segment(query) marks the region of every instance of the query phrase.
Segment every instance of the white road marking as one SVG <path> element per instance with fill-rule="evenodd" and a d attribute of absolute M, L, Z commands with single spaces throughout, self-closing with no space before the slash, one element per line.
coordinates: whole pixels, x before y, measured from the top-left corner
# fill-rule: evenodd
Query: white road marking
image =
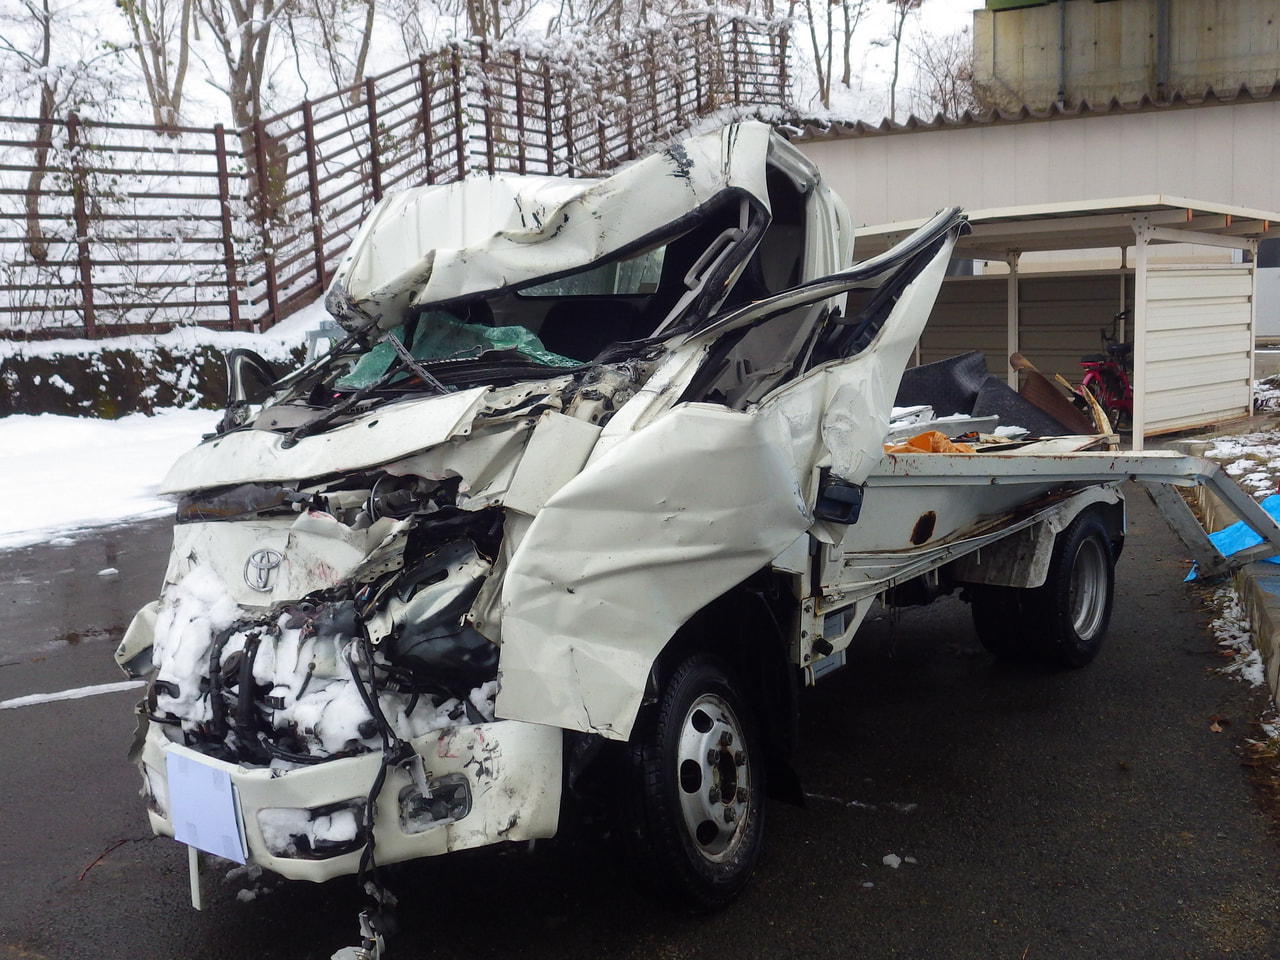
<path fill-rule="evenodd" d="M 22 707 L 42 703 L 77 699 L 138 688 L 146 685 L 144 680 L 131 680 L 77 688 L 46 694 L 36 694 L 0 701 L 0 710 Z"/>

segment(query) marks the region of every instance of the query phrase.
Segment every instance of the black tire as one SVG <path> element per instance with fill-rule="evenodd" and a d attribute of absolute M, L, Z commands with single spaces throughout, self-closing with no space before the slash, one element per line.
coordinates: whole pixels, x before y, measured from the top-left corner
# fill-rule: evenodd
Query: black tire
<path fill-rule="evenodd" d="M 1123 392 L 1122 384 L 1114 376 L 1106 375 L 1106 382 L 1105 386 L 1097 380 L 1091 381 L 1087 387 L 1106 414 L 1113 430 L 1121 430 L 1122 422 L 1128 417 L 1118 398 Z"/>
<path fill-rule="evenodd" d="M 1099 650 L 1109 623 L 1114 593 L 1114 546 L 1097 510 L 1087 508 L 1057 537 L 1045 585 L 1029 592 L 1027 607 L 1030 623 L 1039 639 L 1041 656 L 1048 665 L 1070 668 L 1081 667 L 1093 660 Z"/>
<path fill-rule="evenodd" d="M 968 591 L 973 622 L 979 639 L 985 649 L 997 658 L 1017 663 L 1026 663 L 1036 658 L 1036 645 L 1025 627 L 1026 617 L 1024 606 L 1028 590 L 1003 586 L 973 586 Z"/>
<path fill-rule="evenodd" d="M 1101 383 L 1096 380 L 1091 380 L 1084 387 L 1107 417 L 1111 430 L 1118 430 L 1119 428 L 1114 416 L 1113 409 L 1109 406 Z M 1092 405 L 1085 402 L 1088 412 L 1089 419 L 1093 421 Z"/>
<path fill-rule="evenodd" d="M 723 907 L 737 895 L 749 878 L 761 850 L 764 824 L 764 760 L 749 702 L 728 670 L 717 659 L 699 653 L 682 662 L 667 679 L 657 705 L 642 712 L 631 737 L 621 801 L 622 831 L 628 852 L 639 869 L 641 879 L 657 896 L 679 907 L 700 912 Z"/>
<path fill-rule="evenodd" d="M 1001 586 L 971 586 L 968 592 L 975 629 L 984 648 L 996 657 L 1015 663 L 1038 661 L 1052 667 L 1071 668 L 1084 666 L 1096 656 L 1108 626 L 1114 592 L 1114 566 L 1124 539 L 1111 540 L 1099 513 L 1088 507 L 1056 538 L 1045 583 L 1035 590 Z"/>

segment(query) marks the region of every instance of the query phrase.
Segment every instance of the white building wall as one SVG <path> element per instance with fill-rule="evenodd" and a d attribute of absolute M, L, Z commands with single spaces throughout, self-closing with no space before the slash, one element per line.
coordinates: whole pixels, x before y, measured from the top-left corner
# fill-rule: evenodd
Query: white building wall
<path fill-rule="evenodd" d="M 1061 375 L 1072 384 L 1079 384 L 1084 372 L 1079 361 L 1084 354 L 1101 353 L 1103 345 L 1099 330 L 1111 331 L 1112 317 L 1122 309 L 1122 300 L 1132 303 L 1133 270 L 1089 275 L 1025 276 L 1019 278 L 1017 349 L 1046 376 Z M 1004 379 L 1008 374 L 1007 277 L 973 277 L 947 277 L 920 343 L 921 362 L 929 363 L 976 349 L 986 354 L 989 373 Z M 1132 339 L 1132 327 L 1123 334 Z"/>
<path fill-rule="evenodd" d="M 1249 414 L 1251 406 L 1252 346 L 1251 325 L 1252 273 L 1248 265 L 1209 267 L 1151 266 L 1146 270 L 1145 405 L 1146 433 L 1151 434 L 1204 425 Z"/>
<path fill-rule="evenodd" d="M 1280 338 L 1280 267 L 1258 267 L 1257 274 L 1256 316 L 1256 333 L 1258 337 Z"/>
<path fill-rule="evenodd" d="M 1193 107 L 1003 123 L 977 124 L 916 131 L 797 142 L 797 146 L 818 165 L 824 177 L 850 206 L 855 226 L 924 218 L 953 203 L 971 210 L 1164 194 L 1263 210 L 1280 210 L 1280 179 L 1275 176 L 1276 157 L 1280 157 L 1280 100 Z"/>

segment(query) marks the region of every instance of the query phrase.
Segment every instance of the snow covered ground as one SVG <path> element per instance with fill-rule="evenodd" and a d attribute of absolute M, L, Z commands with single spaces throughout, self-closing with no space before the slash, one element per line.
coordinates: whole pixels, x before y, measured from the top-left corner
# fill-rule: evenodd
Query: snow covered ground
<path fill-rule="evenodd" d="M 214 429 L 221 414 L 216 411 L 171 409 L 149 417 L 137 413 L 114 421 L 46 415 L 0 417 L 0 549 L 29 545 L 97 526 L 163 515 L 173 510 L 172 502 L 155 494 L 173 460 Z M 1280 487 L 1280 429 L 1276 430 L 1213 439 L 1205 455 L 1224 463 L 1228 472 L 1260 500 Z M 299 343 L 327 317 L 319 300 L 251 344 L 266 354 L 282 353 L 289 346 Z M 247 334 L 220 334 L 202 331 L 201 339 L 226 338 L 225 348 L 246 345 Z M 1258 384 L 1259 397 L 1268 403 L 1280 395 L 1280 386 L 1263 381 Z M 109 341 L 78 341 L 85 351 L 129 341 L 130 337 Z"/>
<path fill-rule="evenodd" d="M 83 529 L 171 513 L 175 505 L 155 492 L 175 459 L 213 430 L 221 415 L 219 411 L 170 409 L 149 417 L 138 413 L 114 421 L 49 415 L 15 415 L 0 419 L 0 550 L 68 536 Z M 253 345 L 265 353 L 298 343 L 327 316 L 318 302 L 258 338 Z M 100 341 L 77 341 L 78 348 L 87 351 L 155 338 L 120 338 Z M 246 345 L 247 334 L 220 334 L 204 331 L 201 339 L 227 338 L 226 348 Z M 66 353 L 66 341 L 58 346 Z"/>

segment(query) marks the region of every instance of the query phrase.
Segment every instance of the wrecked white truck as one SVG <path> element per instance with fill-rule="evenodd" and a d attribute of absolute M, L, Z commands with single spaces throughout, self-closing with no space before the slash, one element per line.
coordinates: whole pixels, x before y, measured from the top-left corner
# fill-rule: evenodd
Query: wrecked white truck
<path fill-rule="evenodd" d="M 1131 475 L 1192 484 L 1210 472 L 1183 459 L 1090 452 L 1098 435 L 982 445 L 973 454 L 883 453 L 896 394 L 965 221 L 957 210 L 943 211 L 888 254 L 851 266 L 851 218 L 805 158 L 764 124 L 744 123 L 670 147 L 603 180 L 498 177 L 404 191 L 378 204 L 330 286 L 327 305 L 347 333 L 328 353 L 283 377 L 243 350 L 229 357 L 233 393 L 222 428 L 176 463 L 163 486 L 178 498 L 173 550 L 160 599 L 139 613 L 116 654 L 127 673 L 149 677 L 138 755 L 153 830 L 287 877 L 320 881 L 380 864 L 556 834 L 565 792 L 590 775 L 607 776 L 622 835 L 641 872 L 671 897 L 701 909 L 725 904 L 747 880 L 761 846 L 766 788 L 784 789 L 800 688 L 839 666 L 871 604 L 920 602 L 962 588 L 984 642 L 996 653 L 1080 666 L 1092 657 L 1107 627 L 1124 516 L 1118 485 Z M 365 917 L 363 955 L 377 955 L 378 925 Z M 251 406 L 253 379 L 269 382 L 267 402 Z"/>

